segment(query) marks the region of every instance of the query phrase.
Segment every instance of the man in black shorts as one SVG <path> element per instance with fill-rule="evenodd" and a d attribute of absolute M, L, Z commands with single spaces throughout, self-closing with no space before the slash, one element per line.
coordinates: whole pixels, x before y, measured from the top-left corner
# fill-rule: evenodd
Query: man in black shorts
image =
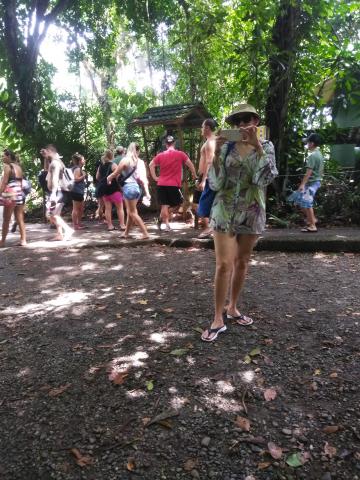
<path fill-rule="evenodd" d="M 161 223 L 165 223 L 167 231 L 171 230 L 169 222 L 169 208 L 179 206 L 183 201 L 183 197 L 181 192 L 182 172 L 183 165 L 187 166 L 191 172 L 194 180 L 196 179 L 196 173 L 194 165 L 184 152 L 175 149 L 175 138 L 170 135 L 166 137 L 165 142 L 167 150 L 156 155 L 150 163 L 149 167 L 152 178 L 157 182 L 157 188 L 158 200 L 161 207 L 160 217 L 158 221 L 158 226 L 161 230 Z M 156 175 L 155 167 L 159 167 L 160 171 L 159 176 Z"/>

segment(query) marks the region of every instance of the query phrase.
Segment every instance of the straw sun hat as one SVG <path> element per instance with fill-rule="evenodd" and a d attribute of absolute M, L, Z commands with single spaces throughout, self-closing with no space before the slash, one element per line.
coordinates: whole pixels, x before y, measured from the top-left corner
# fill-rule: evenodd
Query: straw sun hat
<path fill-rule="evenodd" d="M 235 107 L 235 108 L 225 119 L 226 122 L 231 124 L 234 120 L 237 117 L 243 114 L 250 113 L 260 119 L 260 116 L 256 110 L 252 105 L 248 104 L 240 104 Z"/>

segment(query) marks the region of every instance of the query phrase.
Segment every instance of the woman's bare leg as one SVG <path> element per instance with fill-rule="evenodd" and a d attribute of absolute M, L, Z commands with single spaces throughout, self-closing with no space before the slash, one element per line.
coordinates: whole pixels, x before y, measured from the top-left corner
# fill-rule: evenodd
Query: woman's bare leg
<path fill-rule="evenodd" d="M 133 224 L 137 224 L 139 227 L 143 235 L 143 238 L 149 238 L 149 235 L 146 227 L 143 221 L 139 215 L 137 211 L 137 204 L 138 200 L 136 199 L 134 200 L 126 200 L 126 204 L 128 219 L 124 235 L 125 237 L 127 236 L 132 225 Z M 131 223 L 129 221 L 130 219 Z"/>
<path fill-rule="evenodd" d="M 26 238 L 26 230 L 24 218 L 24 205 L 17 205 L 15 208 L 15 216 L 17 223 L 19 227 L 20 237 L 20 245 L 24 247 L 27 243 Z"/>
<path fill-rule="evenodd" d="M 223 312 L 229 287 L 234 258 L 236 250 L 236 237 L 226 233 L 214 232 L 214 238 L 216 262 L 216 267 L 214 287 L 215 312 L 213 321 L 210 328 L 219 328 L 224 325 Z M 203 338 L 210 338 L 215 334 L 208 335 L 207 331 L 203 333 Z"/>
<path fill-rule="evenodd" d="M 119 224 L 121 228 L 126 228 L 125 225 L 125 220 L 124 213 L 123 202 L 119 202 L 121 203 L 115 203 L 115 207 L 116 207 Z"/>
<path fill-rule="evenodd" d="M 230 300 L 228 308 L 228 313 L 233 316 L 239 316 L 240 314 L 237 308 L 237 303 L 244 284 L 248 267 L 252 252 L 258 238 L 258 235 L 238 235 L 237 242 L 237 247 L 233 265 L 230 288 Z"/>
<path fill-rule="evenodd" d="M 12 205 L 10 206 L 4 206 L 3 209 L 3 214 L 2 233 L 2 237 L 0 243 L 0 247 L 2 247 L 5 245 L 5 241 L 9 230 L 9 226 L 11 218 L 15 208 L 16 207 Z"/>
<path fill-rule="evenodd" d="M 108 229 L 111 230 L 115 227 L 113 227 L 112 218 L 112 203 L 106 200 L 104 200 L 105 208 L 105 216 L 107 223 Z"/>

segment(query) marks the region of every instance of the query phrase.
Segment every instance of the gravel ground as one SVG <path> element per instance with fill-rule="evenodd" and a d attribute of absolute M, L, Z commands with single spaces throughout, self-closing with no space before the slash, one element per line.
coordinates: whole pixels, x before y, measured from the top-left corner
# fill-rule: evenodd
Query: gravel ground
<path fill-rule="evenodd" d="M 212 251 L 192 248 L 185 250 L 155 246 L 134 248 L 74 250 L 70 249 L 42 250 L 11 249 L 1 254 L 0 273 L 1 296 L 0 329 L 1 394 L 0 399 L 0 478 L 6 480 L 35 480 L 64 479 L 119 480 L 126 479 L 163 480 L 192 479 L 247 480 L 299 479 L 314 480 L 360 480 L 359 357 L 358 329 L 360 320 L 359 255 L 255 253 L 244 293 L 243 312 L 254 317 L 254 326 L 244 328 L 230 322 L 228 331 L 212 344 L 200 342 L 200 330 L 211 320 L 214 255 Z"/>

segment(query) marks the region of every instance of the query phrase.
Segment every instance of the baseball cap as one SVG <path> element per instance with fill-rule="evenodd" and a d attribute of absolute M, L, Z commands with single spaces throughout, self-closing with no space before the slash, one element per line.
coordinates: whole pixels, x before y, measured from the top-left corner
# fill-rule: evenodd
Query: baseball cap
<path fill-rule="evenodd" d="M 311 133 L 305 140 L 304 143 L 308 143 L 311 142 L 318 146 L 319 145 L 321 145 L 322 141 L 322 139 L 320 135 L 315 133 Z"/>

